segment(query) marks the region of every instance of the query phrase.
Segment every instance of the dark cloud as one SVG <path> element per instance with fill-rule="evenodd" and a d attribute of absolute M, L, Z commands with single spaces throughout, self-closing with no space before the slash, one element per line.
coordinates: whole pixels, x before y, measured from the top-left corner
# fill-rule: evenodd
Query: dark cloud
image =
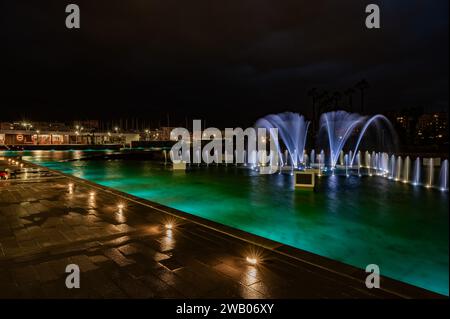
<path fill-rule="evenodd" d="M 374 1 L 381 6 L 381 30 L 368 30 L 364 27 L 365 1 L 239 0 L 194 0 L 190 1 L 170 0 L 83 0 L 73 1 L 81 6 L 81 30 L 67 30 L 64 25 L 66 1 L 23 1 L 3 0 L 0 9 L 1 70 L 4 83 L 1 92 L 1 112 L 4 117 L 79 117 L 126 116 L 160 117 L 167 112 L 180 117 L 207 117 L 211 124 L 248 124 L 260 115 L 289 109 L 308 114 L 310 110 L 306 91 L 312 87 L 340 91 L 366 77 L 370 84 L 367 104 L 370 111 L 389 110 L 420 105 L 431 110 L 448 108 L 448 1 L 393 0 Z"/>

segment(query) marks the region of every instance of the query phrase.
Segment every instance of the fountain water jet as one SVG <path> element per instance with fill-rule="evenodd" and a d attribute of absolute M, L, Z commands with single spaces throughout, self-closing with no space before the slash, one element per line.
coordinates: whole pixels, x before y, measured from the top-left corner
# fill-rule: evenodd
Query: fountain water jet
<path fill-rule="evenodd" d="M 404 183 L 408 183 L 409 182 L 410 168 L 410 158 L 408 155 L 405 159 L 403 171 L 403 181 Z"/>
<path fill-rule="evenodd" d="M 402 169 L 402 157 L 400 156 L 397 157 L 396 168 L 395 181 L 400 181 L 401 177 Z"/>
<path fill-rule="evenodd" d="M 362 128 L 356 143 L 353 153 L 356 154 L 357 152 L 362 139 L 366 133 L 367 129 L 373 124 L 380 125 L 377 123 L 381 121 L 386 123 L 391 133 L 395 146 L 397 143 L 397 136 L 393 127 L 390 121 L 384 115 L 378 114 L 371 117 L 367 120 Z M 353 164 L 354 160 L 354 155 L 351 160 L 351 164 Z M 384 131 L 383 133 L 383 138 L 384 136 Z"/>
<path fill-rule="evenodd" d="M 306 121 L 304 117 L 296 113 L 288 112 L 268 115 L 256 121 L 256 126 L 268 129 L 274 128 L 278 129 L 278 135 L 281 139 L 290 157 L 292 169 L 293 169 L 303 162 L 304 151 L 308 129 L 310 122 Z M 281 148 L 278 140 L 274 142 L 281 158 Z"/>
<path fill-rule="evenodd" d="M 439 187 L 441 191 L 447 191 L 448 189 L 448 161 L 447 159 L 442 162 L 441 167 L 439 178 Z"/>
<path fill-rule="evenodd" d="M 395 175 L 395 155 L 391 155 L 389 169 L 390 169 L 389 173 L 389 177 L 387 178 L 392 179 L 393 179 Z"/>
<path fill-rule="evenodd" d="M 341 152 L 345 144 L 351 135 L 354 129 L 364 121 L 365 117 L 358 114 L 345 112 L 346 111 L 336 111 L 322 114 L 320 120 L 319 137 L 324 131 L 327 135 L 330 157 L 330 165 L 332 169 L 335 167 Z"/>
<path fill-rule="evenodd" d="M 361 151 L 358 151 L 357 158 L 358 172 L 358 176 L 361 176 Z"/>
<path fill-rule="evenodd" d="M 378 153 L 374 153 L 372 159 L 373 157 L 373 165 L 372 165 L 375 169 L 375 173 L 376 175 L 380 175 L 381 174 L 379 168 L 379 155 Z"/>
<path fill-rule="evenodd" d="M 433 186 L 434 178 L 434 162 L 433 158 L 429 158 L 429 166 L 428 171 L 427 182 L 426 187 L 429 188 Z"/>
<path fill-rule="evenodd" d="M 345 171 L 346 177 L 349 177 L 348 167 L 349 165 L 349 155 L 347 154 L 344 155 Z"/>
<path fill-rule="evenodd" d="M 414 163 L 413 180 L 413 185 L 418 185 L 420 184 L 421 174 L 421 168 L 420 159 L 421 158 L 417 157 Z"/>
<path fill-rule="evenodd" d="M 325 157 L 324 150 L 321 150 L 320 154 L 318 154 L 318 160 L 319 176 L 323 175 L 322 174 L 322 172 L 324 165 L 325 161 Z"/>

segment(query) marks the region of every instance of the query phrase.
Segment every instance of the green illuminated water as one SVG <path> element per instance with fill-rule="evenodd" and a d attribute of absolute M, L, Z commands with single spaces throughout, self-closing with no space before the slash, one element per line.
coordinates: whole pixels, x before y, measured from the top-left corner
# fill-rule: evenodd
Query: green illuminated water
<path fill-rule="evenodd" d="M 369 264 L 378 264 L 383 275 L 447 295 L 449 291 L 449 218 L 448 193 L 397 183 L 378 177 L 328 177 L 320 179 L 317 192 L 295 191 L 292 186 L 292 177 L 288 175 L 260 175 L 250 170 L 232 167 L 195 168 L 186 172 L 173 172 L 162 165 L 145 161 L 105 160 L 58 162 L 62 159 L 83 156 L 84 152 L 41 152 L 24 153 L 33 161 L 55 169 L 208 219 L 362 268 Z"/>

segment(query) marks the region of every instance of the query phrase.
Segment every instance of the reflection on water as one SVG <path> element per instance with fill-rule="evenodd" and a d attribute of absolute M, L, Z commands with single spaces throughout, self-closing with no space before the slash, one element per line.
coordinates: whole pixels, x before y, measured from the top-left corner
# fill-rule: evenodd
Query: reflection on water
<path fill-rule="evenodd" d="M 149 161 L 124 160 L 108 161 L 99 160 L 67 161 L 62 160 L 81 158 L 91 153 L 81 151 L 65 152 L 24 152 L 24 158 L 70 174 L 221 223 L 363 268 L 369 264 L 378 264 L 383 275 L 391 277 L 444 294 L 448 295 L 448 263 L 449 259 L 448 232 L 448 193 L 421 188 L 376 177 L 349 177 L 331 176 L 319 178 L 316 192 L 294 190 L 292 176 L 282 174 L 260 175 L 251 170 L 231 166 L 225 167 L 193 168 L 186 172 L 174 172 Z"/>

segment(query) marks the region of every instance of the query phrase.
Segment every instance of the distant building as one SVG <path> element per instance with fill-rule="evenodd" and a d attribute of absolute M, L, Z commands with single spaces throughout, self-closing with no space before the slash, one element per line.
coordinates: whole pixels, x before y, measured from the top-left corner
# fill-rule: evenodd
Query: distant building
<path fill-rule="evenodd" d="M 84 120 L 82 121 L 76 121 L 73 123 L 73 127 L 82 127 L 86 129 L 87 130 L 98 130 L 100 127 L 100 121 L 98 120 Z"/>
<path fill-rule="evenodd" d="M 132 132 L 123 132 L 119 129 L 111 132 L 107 131 L 102 132 L 97 130 L 98 125 L 98 121 L 83 121 L 69 124 L 57 122 L 35 122 L 24 121 L 20 122 L 0 122 L 0 145 L 51 145 L 74 144 L 129 144 L 133 141 L 139 140 L 139 134 Z"/>
<path fill-rule="evenodd" d="M 423 113 L 423 110 L 413 109 L 408 109 L 398 112 L 389 112 L 386 114 L 392 123 L 400 139 L 401 144 L 410 145 L 440 145 L 448 143 L 448 113 L 443 112 L 429 113 Z"/>
<path fill-rule="evenodd" d="M 415 133 L 416 129 L 415 128 L 418 116 L 413 113 L 406 111 L 402 111 L 400 112 L 390 112 L 386 114 L 389 119 L 393 125 L 396 132 L 402 144 L 406 144 L 410 145 L 414 143 L 415 137 Z"/>
<path fill-rule="evenodd" d="M 162 127 L 158 129 L 145 130 L 145 131 L 140 133 L 140 140 L 143 141 L 169 141 L 171 140 L 170 135 L 171 131 L 175 128 L 173 127 Z"/>
<path fill-rule="evenodd" d="M 419 117 L 416 129 L 416 140 L 417 144 L 444 144 L 448 143 L 448 113 L 438 113 L 424 114 Z"/>

